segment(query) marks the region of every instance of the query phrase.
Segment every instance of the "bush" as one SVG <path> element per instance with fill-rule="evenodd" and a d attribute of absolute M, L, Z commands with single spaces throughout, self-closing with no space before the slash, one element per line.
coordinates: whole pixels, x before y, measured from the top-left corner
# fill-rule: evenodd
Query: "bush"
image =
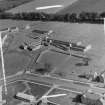
<path fill-rule="evenodd" d="M 85 11 L 81 12 L 78 16 L 76 13 L 67 14 L 69 13 L 65 14 L 50 14 L 42 12 L 32 12 L 26 13 L 28 12 L 18 13 L 14 13 L 16 14 L 11 13 L 1 12 L 0 15 L 0 19 L 13 19 L 22 20 L 37 21 L 58 21 L 65 22 L 80 23 L 84 23 L 99 24 L 103 24 L 103 17 L 105 17 L 105 12 L 104 12 L 100 14 L 93 12 L 83 12 Z"/>
<path fill-rule="evenodd" d="M 57 72 L 53 73 L 60 77 L 63 78 L 66 76 L 66 73 L 62 71 L 61 72 Z"/>
<path fill-rule="evenodd" d="M 81 102 L 84 104 L 89 105 L 103 105 L 101 101 L 99 99 L 95 100 L 89 99 L 82 96 L 81 98 Z"/>
<path fill-rule="evenodd" d="M 73 100 L 73 102 L 82 103 L 81 99 L 82 95 L 80 94 L 78 94 Z"/>
<path fill-rule="evenodd" d="M 39 63 L 39 65 L 38 69 L 37 67 L 35 71 L 43 75 L 46 74 L 50 73 L 53 68 L 52 69 L 52 64 L 48 63 L 44 63 L 44 66 L 42 68 Z"/>

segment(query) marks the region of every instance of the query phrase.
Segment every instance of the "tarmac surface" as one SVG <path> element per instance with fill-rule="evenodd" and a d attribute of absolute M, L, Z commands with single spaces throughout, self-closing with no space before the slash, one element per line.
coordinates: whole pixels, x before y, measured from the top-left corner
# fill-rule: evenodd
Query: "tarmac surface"
<path fill-rule="evenodd" d="M 92 89 L 94 92 L 95 90 L 100 93 L 104 93 L 105 92 L 104 88 L 100 88 L 95 86 L 97 84 L 95 83 L 87 82 L 87 83 L 85 82 L 73 80 L 72 79 L 70 80 L 60 78 L 49 76 L 48 77 L 39 75 L 38 74 L 34 74 L 28 73 L 20 75 L 22 74 L 20 73 L 21 74 L 17 73 L 16 75 L 10 76 L 7 77 L 7 85 L 17 81 L 20 80 L 32 81 L 33 82 L 41 84 L 40 83 L 50 86 L 51 86 L 55 85 L 58 89 L 62 88 L 60 89 L 68 90 L 72 92 L 73 91 L 78 93 L 85 92 L 90 89 Z M 3 79 L 1 79 L 0 85 L 3 84 Z"/>

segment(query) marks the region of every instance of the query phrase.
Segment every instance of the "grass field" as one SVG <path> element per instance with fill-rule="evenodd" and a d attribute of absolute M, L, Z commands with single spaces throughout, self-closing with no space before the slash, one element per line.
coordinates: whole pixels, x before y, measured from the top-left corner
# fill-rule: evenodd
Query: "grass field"
<path fill-rule="evenodd" d="M 32 1 L 33 0 L 0 0 L 0 10 L 4 10 L 2 11 L 8 10 L 12 8 L 14 8 L 18 6 Z"/>
<path fill-rule="evenodd" d="M 57 12 L 59 13 L 63 13 L 61 14 L 66 13 L 73 13 L 73 12 L 78 14 L 82 12 L 82 11 L 91 12 L 96 12 L 101 13 L 99 12 L 104 12 L 105 8 L 104 4 L 105 6 L 105 1 L 103 0 L 98 1 L 96 0 L 77 0 L 79 1 L 75 2 L 71 5 L 65 8 L 60 11 Z"/>
<path fill-rule="evenodd" d="M 8 12 L 16 13 L 19 12 L 31 12 L 29 11 L 38 12 L 42 12 L 53 13 L 57 12 L 62 9 L 69 5 L 70 5 L 74 2 L 78 0 L 34 0 L 34 1 L 20 6 L 10 10 Z M 54 8 L 42 10 L 38 10 L 40 11 L 35 10 L 36 7 L 46 6 L 50 6 L 51 5 L 62 5 L 65 7 L 61 8 L 63 7 L 59 8 Z"/>
<path fill-rule="evenodd" d="M 5 63 L 6 75 L 12 75 L 19 71 L 20 71 L 24 70 L 22 69 L 26 67 L 30 60 L 31 59 L 27 56 L 21 53 L 20 54 L 16 52 L 12 52 L 14 53 L 6 54 L 5 55 Z"/>
<path fill-rule="evenodd" d="M 27 52 L 24 51 L 24 52 L 17 51 L 17 47 L 24 41 L 32 42 L 30 41 L 33 41 L 26 36 L 28 35 L 32 35 L 32 34 L 31 31 L 35 29 L 46 30 L 50 30 L 51 28 L 54 32 L 54 36 L 51 37 L 61 40 L 69 41 L 70 40 L 74 42 L 76 42 L 81 41 L 85 46 L 89 44 L 93 45 L 92 46 L 92 49 L 83 55 L 87 55 L 86 56 L 91 58 L 91 61 L 89 62 L 89 66 L 78 66 L 75 64 L 82 62 L 81 59 L 76 58 L 60 54 L 54 52 L 48 51 L 41 55 L 39 62 L 42 63 L 48 62 L 51 63 L 54 68 L 56 68 L 55 72 L 50 75 L 55 76 L 56 76 L 55 73 L 63 72 L 65 75 L 61 78 L 72 79 L 78 79 L 77 75 L 86 72 L 88 73 L 90 71 L 94 72 L 95 71 L 99 72 L 104 70 L 105 66 L 105 44 L 104 46 L 105 41 L 105 37 L 103 27 L 103 25 L 85 24 L 75 24 L 67 23 L 49 22 L 39 22 L 19 21 L 3 20 L 5 21 L 0 20 L 2 24 L 1 30 L 2 29 L 7 27 L 16 26 L 17 26 L 21 28 L 20 32 L 13 34 L 15 35 L 15 39 L 11 45 L 8 52 L 5 55 L 7 64 L 5 65 L 7 68 L 8 73 L 12 75 L 13 74 L 19 70 L 23 69 L 27 64 L 25 63 L 29 63 L 30 57 L 29 57 L 31 53 Z M 58 98 L 51 100 L 54 102 L 61 102 L 61 105 L 63 105 L 67 100 L 67 104 L 71 104 L 69 103 L 72 101 L 68 102 L 68 97 L 66 97 L 65 96 L 64 101 L 61 96 L 60 99 L 56 99 Z M 32 29 L 30 30 L 26 31 L 22 29 L 26 24 L 32 24 Z M 37 52 L 38 51 L 34 52 L 35 56 L 39 53 Z M 35 89 L 39 88 L 36 86 L 35 86 L 36 87 Z M 38 92 L 39 93 L 35 93 L 35 95 L 40 93 Z M 33 35 L 36 35 L 35 32 Z M 43 90 L 42 88 L 39 89 Z M 24 62 L 24 63 L 21 62 L 25 61 Z"/>
<path fill-rule="evenodd" d="M 74 102 L 72 102 L 72 98 L 70 97 L 68 97 L 64 96 L 66 97 L 61 96 L 63 97 L 51 98 L 47 99 L 52 102 L 57 103 L 59 105 L 65 105 L 66 102 L 66 105 L 76 105 L 76 103 Z"/>
<path fill-rule="evenodd" d="M 4 94 L 4 90 L 3 93 L 3 99 L 6 99 L 7 100 L 7 104 L 10 105 L 14 105 L 14 104 L 16 105 L 22 102 L 21 100 L 17 99 L 14 97 L 17 93 L 18 92 L 24 92 L 26 94 L 32 95 L 36 97 L 36 99 L 38 99 L 42 97 L 43 95 L 47 93 L 50 88 L 51 90 L 51 86 L 47 86 L 49 85 L 34 82 L 25 80 L 18 80 L 20 81 L 15 81 L 7 85 L 8 93 L 6 97 Z M 62 96 L 50 98 L 48 98 L 48 101 L 50 101 L 54 103 L 61 104 L 59 105 L 64 105 L 66 103 L 68 105 L 70 104 L 75 105 L 75 102 L 73 102 L 73 98 L 77 97 L 76 96 L 76 93 L 73 93 L 69 91 L 55 88 L 55 90 L 54 88 L 51 92 L 50 91 L 48 95 L 52 95 L 63 94 L 67 94 L 66 96 Z M 5 103 L 4 105 L 6 105 Z"/>
<path fill-rule="evenodd" d="M 6 99 L 8 105 L 12 105 L 16 104 L 16 105 L 22 101 L 19 100 L 14 98 L 14 96 L 15 96 L 17 92 L 23 92 L 25 89 L 26 88 L 24 84 L 20 81 L 12 83 L 7 86 L 8 94 L 6 97 L 4 93 L 3 94 L 3 99 Z"/>
<path fill-rule="evenodd" d="M 31 91 L 32 95 L 37 97 L 37 99 L 41 98 L 50 88 L 51 87 L 45 86 L 42 84 L 43 85 L 39 84 L 39 85 L 34 83 L 28 82 L 28 84 L 31 89 Z"/>
<path fill-rule="evenodd" d="M 31 33 L 31 29 L 29 32 L 29 30 L 27 31 L 23 30 L 26 24 L 28 24 L 32 22 L 18 21 L 13 21 L 13 22 L 10 20 L 3 20 L 5 21 L 1 21 L 2 26 L 0 28 L 2 29 L 8 27 L 18 26 L 20 29 L 20 31 L 16 33 L 10 33 L 7 35 L 12 36 L 10 35 L 14 36 L 14 38 L 12 42 L 10 43 L 9 47 L 4 55 L 5 61 L 6 76 L 7 75 L 12 75 L 18 72 L 19 71 L 23 70 L 23 68 L 26 68 L 27 64 L 29 64 L 30 61 L 32 56 L 33 56 L 33 55 L 37 57 L 37 53 L 38 55 L 39 51 L 32 52 L 24 51 L 19 51 L 18 48 L 22 43 L 23 45 L 23 42 L 31 43 L 32 41 L 36 42 L 36 40 L 33 40 L 26 36 L 32 35 L 34 33 Z M 39 21 L 39 27 L 41 26 Z M 35 23 L 37 27 L 38 27 L 37 24 L 38 23 Z"/>
<path fill-rule="evenodd" d="M 40 60 L 39 60 L 41 63 L 46 62 L 52 63 L 52 66 L 54 66 L 54 68 L 57 68 L 56 72 L 65 72 L 65 74 L 69 74 L 67 77 L 71 76 L 72 72 L 74 72 L 74 74 L 79 74 L 83 72 L 89 72 L 90 70 L 94 71 L 98 71 L 99 72 L 103 70 L 104 70 L 104 61 L 105 59 L 104 54 L 105 50 L 104 43 L 105 43 L 104 34 L 103 25 L 85 24 L 75 24 L 67 23 L 49 22 L 39 22 L 21 21 L 1 20 L 2 25 L 1 29 L 2 29 L 9 26 L 10 24 L 10 28 L 12 26 L 18 26 L 21 28 L 25 26 L 27 24 L 32 24 L 32 29 L 29 31 L 20 30 L 20 32 L 16 34 L 14 34 L 16 37 L 14 42 L 15 43 L 10 46 L 11 50 L 13 50 L 18 45 L 24 41 L 26 40 L 29 42 L 33 41 L 32 40 L 28 38 L 25 36 L 33 34 L 30 32 L 35 29 L 46 30 L 50 30 L 51 28 L 54 32 L 54 35 L 51 37 L 61 40 L 69 41 L 70 40 L 74 42 L 75 42 L 81 41 L 85 47 L 86 46 L 89 44 L 93 45 L 92 46 L 92 49 L 88 52 L 86 54 L 82 54 L 92 59 L 89 64 L 89 66 L 76 66 L 76 64 L 82 62 L 82 60 L 77 58 L 71 57 L 64 55 L 56 53 L 49 51 L 40 56 Z M 35 33 L 32 35 L 36 35 Z M 13 55 L 14 57 L 14 54 L 10 54 Z M 29 52 L 28 55 L 30 54 Z M 7 24 L 8 22 L 8 26 Z M 18 63 L 17 64 L 18 66 Z"/>
<path fill-rule="evenodd" d="M 55 89 L 48 95 L 61 94 L 68 94 L 66 96 L 54 97 L 56 98 L 52 97 L 54 98 L 48 98 L 48 100 L 61 105 L 65 105 L 66 102 L 66 105 L 75 105 L 77 103 L 73 102 L 73 98 L 75 98 L 76 94 L 76 93 L 69 92 L 64 90 L 59 89 Z"/>
<path fill-rule="evenodd" d="M 73 74 L 77 76 L 77 74 L 82 74 L 80 73 L 86 72 L 88 73 L 90 71 L 94 72 L 95 71 L 99 71 L 97 72 L 103 71 L 105 67 L 104 64 L 105 59 L 104 58 L 105 46 L 104 48 L 105 39 L 103 25 L 85 24 L 77 24 L 57 23 L 51 23 L 51 29 L 54 30 L 55 33 L 54 36 L 56 39 L 65 40 L 69 41 L 70 40 L 74 42 L 76 42 L 81 41 L 85 47 L 86 46 L 89 44 L 93 45 L 92 46 L 92 49 L 83 55 L 87 56 L 87 57 L 91 58 L 91 61 L 89 62 L 89 66 L 77 66 L 77 64 L 82 62 L 82 60 L 78 58 L 70 57 L 65 55 L 54 53 L 53 53 L 50 51 L 42 55 L 39 62 L 46 62 L 46 61 L 50 63 L 51 61 L 53 66 L 54 64 L 57 69 L 56 72 L 65 72 L 66 75 L 67 73 L 67 78 L 71 77 L 72 73 Z M 79 54 L 81 54 L 80 52 Z"/>
<path fill-rule="evenodd" d="M 49 51 L 49 50 L 42 54 L 39 59 L 38 62 L 42 64 L 46 63 L 46 62 L 51 64 L 54 69 L 51 72 L 51 76 L 60 76 L 57 74 L 62 73 L 62 78 L 71 79 L 81 80 L 82 82 L 82 79 L 78 78 L 78 75 L 83 73 L 94 72 L 96 71 L 99 72 L 103 71 L 105 68 L 105 44 L 104 46 L 105 40 L 104 29 L 103 25 L 91 24 L 64 23 L 54 22 L 26 21 L 4 20 L 0 20 L 1 27 L 0 28 L 1 29 L 9 27 L 17 26 L 20 28 L 19 32 L 15 33 L 10 33 L 10 35 L 14 35 L 14 39 L 13 42 L 11 42 L 9 47 L 7 51 L 4 55 L 5 61 L 6 76 L 15 74 L 17 72 L 22 70 L 27 67 L 27 66 L 30 62 L 33 56 L 37 57 L 37 55 L 41 52 L 38 50 L 33 52 L 25 51 L 21 51 L 18 49 L 19 45 L 23 44 L 23 42 L 27 42 L 28 43 L 33 42 L 37 42 L 37 40 L 33 40 L 28 37 L 29 36 L 34 35 L 32 36 L 37 35 L 36 33 L 32 33 L 32 30 L 36 29 L 43 30 L 53 30 L 55 34 L 51 37 L 60 40 L 77 42 L 81 41 L 84 46 L 86 46 L 90 43 L 92 45 L 92 49 L 84 54 L 80 53 L 72 52 L 73 53 L 84 55 L 92 59 L 89 61 L 89 65 L 87 66 L 82 65 L 82 66 L 76 64 L 84 62 L 81 59 Z M 78 3 L 80 1 L 83 2 L 83 0 L 78 0 L 79 1 L 75 3 L 76 0 L 35 0 L 32 2 L 25 4 L 22 3 L 29 2 L 29 0 L 17 0 L 19 1 L 14 0 L 14 2 L 11 0 L 4 0 L 2 1 L 4 2 L 0 1 L 1 5 L 0 3 L 1 8 L 8 9 L 9 9 L 15 6 L 14 5 L 19 7 L 14 8 L 10 10 L 7 10 L 7 12 L 17 13 L 18 12 L 23 12 L 36 11 L 35 8 L 39 6 L 54 5 L 64 5 L 64 8 L 62 8 L 43 10 L 43 12 L 51 13 L 55 13 L 60 11 L 58 10 L 65 9 L 60 12 L 64 11 L 63 12 L 65 13 L 69 11 L 73 6 L 77 5 L 77 8 L 73 10 L 78 12 L 78 10 L 76 10 L 80 7 L 79 11 L 81 11 L 87 8 L 87 7 L 79 5 L 78 7 Z M 3 94 L 3 98 L 7 98 L 8 104 L 9 105 L 13 105 L 19 103 L 20 103 L 20 101 L 13 98 L 14 94 L 15 94 L 19 91 L 20 92 L 24 91 L 29 94 L 31 94 L 37 97 L 38 99 L 48 91 L 51 87 L 46 86 L 28 81 L 29 82 L 18 81 L 8 85 L 8 95 L 5 97 Z M 53 98 L 49 98 L 48 100 L 56 103 L 62 105 L 72 105 L 76 105 L 74 104 L 76 103 L 72 102 L 72 98 L 76 96 L 76 94 L 66 91 L 58 89 L 55 89 L 49 93 L 49 95 L 66 93 L 68 95 L 64 97 Z M 88 7 L 88 9 L 96 10 L 100 11 L 104 9 L 103 5 L 101 9 L 99 9 L 99 5 L 102 4 L 104 5 L 103 1 L 105 0 L 101 0 L 100 4 L 99 2 L 95 4 L 95 0 L 93 0 L 94 7 L 92 4 L 90 0 L 91 7 Z M 27 30 L 24 29 L 27 24 L 31 24 L 31 29 Z M 70 5 L 75 1 L 74 5 Z M 83 5 L 85 4 L 83 3 L 79 3 Z M 24 4 L 20 6 L 18 6 L 20 4 Z M 85 5 L 87 5 L 86 2 Z M 0 67 L 1 69 L 1 64 Z"/>
<path fill-rule="evenodd" d="M 21 81 L 15 81 L 12 83 L 11 83 L 7 86 L 8 88 L 7 87 L 8 91 L 8 95 L 5 97 L 4 95 L 3 98 L 4 100 L 6 97 L 8 105 L 14 105 L 15 104 L 16 105 L 22 101 L 14 98 L 14 97 L 17 93 L 18 92 L 24 92 L 26 94 L 33 95 L 34 96 L 38 99 L 42 97 L 50 88 L 51 87 L 45 86 L 42 84 L 42 86 L 39 82 L 39 84 L 29 81 L 23 81 L 19 80 Z"/>

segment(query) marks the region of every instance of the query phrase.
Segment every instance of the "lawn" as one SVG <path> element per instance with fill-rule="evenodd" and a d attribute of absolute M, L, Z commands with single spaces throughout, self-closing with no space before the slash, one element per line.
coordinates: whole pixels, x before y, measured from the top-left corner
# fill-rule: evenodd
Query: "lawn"
<path fill-rule="evenodd" d="M 16 105 L 22 101 L 15 98 L 13 97 L 15 96 L 17 92 L 24 92 L 26 94 L 32 95 L 36 97 L 38 99 L 42 97 L 50 88 L 51 87 L 45 86 L 42 84 L 42 86 L 39 82 L 39 84 L 29 81 L 25 81 L 21 80 L 23 81 L 19 80 L 20 81 L 15 81 L 12 83 L 8 84 L 7 88 L 8 92 L 7 96 L 4 95 L 4 90 L 3 93 L 3 99 L 5 99 L 6 97 L 8 105 L 14 105 L 15 104 Z"/>
<path fill-rule="evenodd" d="M 9 105 L 14 105 L 15 103 L 15 105 L 20 103 L 21 101 L 17 99 L 14 98 L 14 96 L 15 96 L 17 92 L 23 92 L 25 89 L 26 88 L 24 84 L 20 81 L 16 82 L 15 82 L 8 85 L 7 88 L 8 93 L 5 97 L 4 90 L 3 92 L 3 96 L 2 96 L 4 100 L 5 98 L 8 104 Z"/>
<path fill-rule="evenodd" d="M 32 30 L 24 30 L 25 26 L 26 25 L 30 23 L 30 24 L 33 22 L 26 21 L 28 22 L 23 21 L 19 21 L 5 20 L 0 20 L 0 21 L 2 25 L 0 28 L 1 29 L 8 27 L 11 27 L 16 26 L 20 28 L 19 32 L 15 33 L 8 33 L 9 38 L 10 37 L 9 41 L 9 45 L 6 51 L 5 52 L 4 56 L 5 64 L 6 75 L 9 76 L 7 75 L 12 75 L 26 68 L 26 67 L 29 63 L 32 58 L 33 55 L 37 57 L 37 54 L 40 52 L 38 51 L 31 52 L 27 51 L 21 51 L 19 50 L 19 46 L 25 42 L 27 43 L 36 42 L 38 41 L 36 40 L 34 40 L 28 37 L 29 35 L 33 35 L 34 34 L 30 31 Z M 39 23 L 39 27 L 41 26 L 40 22 L 34 22 L 33 24 L 38 27 L 37 23 Z M 13 36 L 13 40 L 11 40 L 11 36 Z"/>
<path fill-rule="evenodd" d="M 63 90 L 58 89 L 54 89 L 49 95 L 60 94 L 68 94 L 64 96 L 55 97 L 51 98 L 48 98 L 49 101 L 62 105 L 64 105 L 66 102 L 66 105 L 75 105 L 76 103 L 72 101 L 73 99 L 73 97 L 74 99 L 76 95 L 77 94 L 73 93 Z"/>
<path fill-rule="evenodd" d="M 37 99 L 41 98 L 50 88 L 51 87 L 45 86 L 42 84 L 42 85 L 29 82 L 28 83 L 29 87 L 31 88 L 31 92 L 33 96 L 37 97 Z"/>

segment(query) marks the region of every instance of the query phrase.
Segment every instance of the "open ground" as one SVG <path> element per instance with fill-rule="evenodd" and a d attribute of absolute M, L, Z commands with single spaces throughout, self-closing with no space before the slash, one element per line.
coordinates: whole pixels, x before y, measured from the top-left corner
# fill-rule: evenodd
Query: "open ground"
<path fill-rule="evenodd" d="M 51 64 L 52 65 L 54 69 L 51 71 L 51 75 L 54 76 L 58 76 L 57 73 L 62 72 L 63 72 L 64 76 L 61 78 L 72 79 L 78 79 L 78 75 L 84 73 L 84 72 L 87 73 L 90 71 L 94 72 L 97 71 L 99 72 L 104 70 L 105 66 L 104 64 L 105 58 L 105 53 L 104 55 L 105 50 L 105 46 L 104 45 L 105 41 L 104 37 L 105 38 L 103 25 L 85 24 L 76 24 L 66 23 L 48 22 L 40 22 L 20 21 L 4 20 L 0 20 L 0 21 L 2 24 L 1 30 L 2 29 L 7 27 L 18 26 L 20 29 L 21 30 L 17 33 L 12 33 L 15 37 L 13 41 L 10 45 L 9 48 L 5 54 L 5 62 L 5 66 L 7 74 L 8 75 L 12 75 L 18 72 L 24 70 L 30 62 L 33 56 L 37 56 L 39 54 L 39 50 L 34 52 L 22 51 L 18 50 L 19 45 L 20 45 L 25 41 L 29 43 L 33 41 L 37 42 L 35 41 L 38 41 L 33 39 L 33 40 L 28 37 L 30 35 L 37 35 L 36 33 L 32 33 L 32 30 L 36 29 L 45 30 L 51 30 L 51 28 L 54 32 L 54 34 L 52 37 L 60 40 L 64 40 L 66 41 L 73 40 L 71 41 L 76 42 L 80 41 L 85 45 L 91 44 L 92 45 L 92 49 L 84 55 L 92 59 L 91 60 L 89 63 L 89 66 L 79 66 L 75 64 L 83 62 L 80 60 L 82 59 L 72 57 L 65 55 L 52 52 L 48 50 L 40 56 L 39 60 L 38 61 L 39 63 L 43 63 L 47 62 Z M 25 25 L 28 25 L 26 24 L 31 24 L 32 28 L 29 30 L 24 30 Z M 81 54 L 83 53 L 78 53 Z M 52 101 L 55 102 L 57 101 Z M 7 24 L 8 22 L 8 26 Z"/>
<path fill-rule="evenodd" d="M 46 80 L 48 81 L 48 83 L 52 81 L 52 83 L 60 83 L 58 82 L 61 78 L 61 84 L 67 84 L 68 87 L 70 87 L 69 85 L 77 86 L 77 88 L 83 86 L 80 84 L 68 84 L 67 80 L 68 81 L 73 80 L 88 81 L 82 79 L 78 77 L 79 74 L 86 73 L 90 73 L 88 72 L 94 73 L 95 71 L 100 72 L 105 70 L 105 40 L 104 29 L 104 25 L 91 24 L 65 23 L 54 22 L 26 21 L 18 20 L 20 21 L 14 20 L 0 20 L 0 30 L 6 28 L 11 27 L 15 27 L 15 26 L 19 28 L 19 31 L 15 33 L 8 33 L 8 35 L 15 37 L 10 42 L 8 47 L 5 51 L 4 56 L 5 63 L 6 77 L 14 75 L 19 72 L 26 70 L 29 65 L 30 67 L 30 64 L 34 57 L 35 60 L 39 54 L 40 53 L 42 54 L 41 55 L 38 60 L 37 63 L 42 64 L 49 63 L 52 67 L 51 71 L 50 71 L 48 76 L 52 76 L 51 78 L 46 76 L 41 78 L 40 76 L 38 77 L 34 75 L 34 79 L 39 80 L 39 82 L 34 82 L 26 80 L 16 81 L 13 82 L 8 85 L 7 84 L 8 94 L 6 97 L 3 92 L 3 98 L 7 98 L 9 105 L 14 105 L 19 103 L 22 101 L 13 98 L 14 94 L 18 92 L 23 92 L 36 96 L 38 100 L 39 99 L 44 95 L 61 94 L 67 94 L 67 96 L 54 98 L 48 98 L 48 102 L 49 101 L 59 104 L 57 105 L 75 105 L 75 103 L 71 101 L 76 95 L 77 94 L 71 92 L 67 89 L 60 89 L 56 88 L 52 89 L 53 88 L 53 86 L 47 84 Z M 85 53 L 75 52 L 71 51 L 71 53 L 74 53 L 88 57 L 91 59 L 88 66 L 85 66 L 81 63 L 83 63 L 82 59 L 77 58 L 51 51 L 50 49 L 53 49 L 60 50 L 50 46 L 49 49 L 42 49 L 30 52 L 31 51 L 23 51 L 19 49 L 19 46 L 25 42 L 28 43 L 34 42 L 35 44 L 39 41 L 36 39 L 32 39 L 28 36 L 40 36 L 40 34 L 31 31 L 36 30 L 34 29 L 45 30 L 53 30 L 54 32 L 52 36 L 51 37 L 55 39 L 67 41 L 77 42 L 81 42 L 85 46 L 90 45 L 88 44 L 92 45 L 92 49 Z M 56 13 L 63 9 L 64 9 L 65 12 L 67 6 L 68 6 L 67 10 L 69 9 L 69 5 L 73 5 L 71 4 L 75 2 L 78 0 L 34 0 L 34 1 L 6 11 L 9 12 L 15 13 L 20 12 L 28 12 L 32 11 L 39 12 Z M 49 5 L 63 5 L 63 8 L 57 8 L 42 10 L 38 11 L 34 8 L 43 6 L 47 6 Z M 36 63 L 32 62 L 34 64 L 31 64 L 33 70 L 31 71 L 36 71 Z M 25 29 L 26 25 L 30 25 L 32 29 Z M 7 9 L 11 8 L 12 4 L 7 6 Z M 2 78 L 2 72 L 0 72 L 0 78 Z M 42 84 L 42 80 L 46 83 L 46 84 Z M 66 83 L 62 83 L 65 79 Z M 51 92 L 47 92 L 52 88 Z M 57 80 L 53 82 L 54 78 L 55 79 Z M 0 64 L 0 70 L 1 68 L 1 62 Z M 22 2 L 25 0 L 20 0 Z M 16 0 L 13 3 L 17 2 Z M 101 0 L 102 2 L 103 4 L 103 0 Z M 86 86 L 82 87 L 85 88 Z M 32 72 L 35 73 L 37 72 Z"/>
<path fill-rule="evenodd" d="M 55 33 L 54 34 L 54 38 L 64 40 L 73 40 L 71 41 L 76 42 L 80 41 L 85 45 L 91 44 L 92 45 L 92 49 L 88 52 L 85 54 L 84 54 L 92 59 L 89 64 L 89 66 L 76 66 L 77 63 L 81 62 L 81 59 L 76 58 L 61 54 L 56 53 L 54 52 L 48 51 L 42 55 L 41 56 L 39 60 L 39 62 L 48 62 L 52 64 L 56 70 L 56 71 L 65 72 L 66 74 L 70 74 L 73 72 L 75 73 L 73 74 L 92 71 L 103 71 L 104 69 L 104 54 L 105 50 L 104 43 L 105 42 L 104 37 L 104 30 L 103 25 L 85 24 L 75 24 L 51 22 L 45 23 L 47 22 L 33 22 L 17 21 L 5 20 L 1 20 L 2 27 L 0 28 L 2 29 L 9 26 L 9 27 L 14 26 L 23 27 L 27 24 L 33 24 L 32 29 L 32 30 L 37 29 L 44 30 L 48 30 L 52 29 Z M 25 55 L 23 55 L 23 59 L 25 58 L 27 63 L 29 63 L 30 59 L 29 55 L 31 54 L 28 52 L 24 52 L 20 52 L 15 49 L 22 43 L 23 43 L 25 40 L 29 42 L 33 41 L 25 36 L 30 35 L 32 35 L 31 31 L 23 31 L 22 29 L 22 31 L 18 33 L 14 33 L 15 37 L 16 37 L 13 43 L 11 44 L 10 49 L 12 53 L 12 54 L 8 53 L 4 55 L 10 58 L 6 61 L 5 60 L 5 64 L 7 62 L 11 65 L 13 61 L 9 59 L 15 59 L 10 56 L 14 56 L 16 53 L 17 58 L 21 60 L 22 53 L 24 54 L 25 53 Z M 18 60 L 17 63 L 15 61 L 15 65 L 22 67 L 19 65 L 18 64 Z M 6 70 L 9 72 L 9 66 L 7 66 Z M 12 50 L 16 50 L 16 52 L 14 51 L 15 54 L 14 55 L 12 51 Z M 37 53 L 34 52 L 35 56 Z M 36 35 L 35 32 L 33 35 Z M 21 65 L 23 66 L 22 62 Z M 36 40 L 32 40 L 34 41 L 36 41 Z M 27 60 L 28 58 L 29 60 L 29 61 Z M 20 69 L 21 70 L 24 68 Z M 7 24 L 8 22 L 8 26 Z M 24 57 L 25 56 L 27 57 Z"/>
<path fill-rule="evenodd" d="M 19 1 L 15 0 L 0 0 L 0 8 L 1 12 L 3 9 L 3 11 L 8 10 L 10 9 L 18 6 L 24 4 L 28 2 L 31 2 L 33 0 L 17 0 Z"/>
<path fill-rule="evenodd" d="M 14 13 L 23 12 L 44 12 L 51 13 L 55 13 L 69 5 L 70 5 L 78 0 L 43 0 L 45 1 L 41 0 L 33 0 L 35 1 L 25 4 L 22 5 L 17 7 L 7 11 L 10 12 Z M 49 6 L 53 6 L 51 5 L 62 5 L 63 7 L 56 8 L 52 8 L 40 10 L 36 10 L 37 7 Z"/>
<path fill-rule="evenodd" d="M 10 90 L 7 96 L 6 97 L 3 92 L 3 98 L 4 99 L 6 98 L 8 105 L 12 105 L 21 103 L 21 100 L 15 98 L 15 95 L 19 92 L 24 92 L 26 94 L 32 95 L 36 97 L 36 98 L 38 101 L 41 97 L 49 95 L 63 94 L 67 94 L 65 98 L 65 96 L 57 97 L 56 99 L 54 98 L 48 98 L 48 102 L 49 101 L 53 103 L 56 103 L 58 105 L 60 104 L 63 105 L 63 104 L 66 100 L 69 104 L 70 102 L 74 103 L 72 102 L 73 98 L 77 95 L 76 94 L 68 91 L 66 91 L 62 89 L 53 88 L 53 86 L 48 85 L 34 82 L 25 80 L 18 80 L 20 81 L 15 81 L 10 83 L 9 85 L 8 83 L 8 88 L 6 89 Z M 62 101 L 59 101 L 60 100 Z"/>

